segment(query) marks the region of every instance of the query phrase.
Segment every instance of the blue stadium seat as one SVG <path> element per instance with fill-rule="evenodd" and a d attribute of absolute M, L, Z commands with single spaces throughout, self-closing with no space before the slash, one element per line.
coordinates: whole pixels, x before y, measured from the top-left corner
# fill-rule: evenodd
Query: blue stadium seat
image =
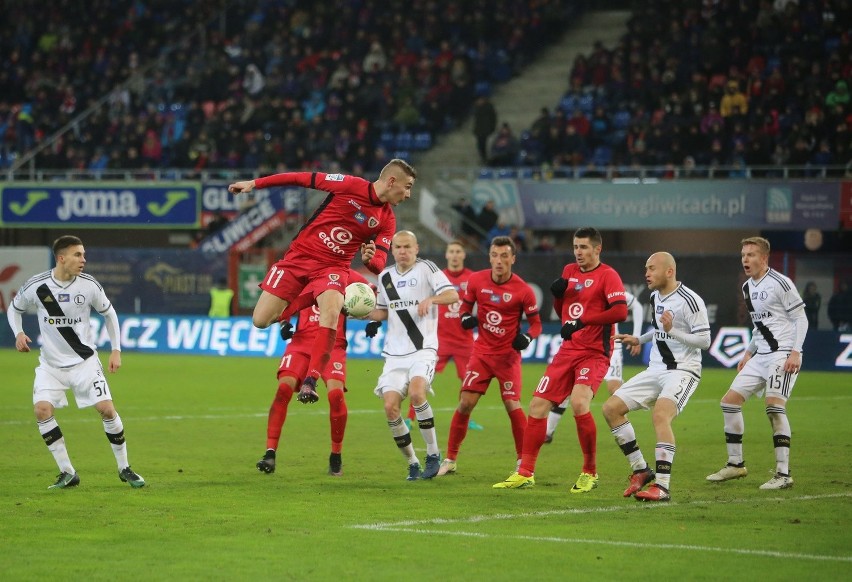
<path fill-rule="evenodd" d="M 428 132 L 419 132 L 414 134 L 413 145 L 413 149 L 417 151 L 422 151 L 430 149 L 432 146 L 432 135 Z"/>
<path fill-rule="evenodd" d="M 408 150 L 413 148 L 414 140 L 412 132 L 403 131 L 396 134 L 395 141 L 395 148 L 399 149 Z"/>

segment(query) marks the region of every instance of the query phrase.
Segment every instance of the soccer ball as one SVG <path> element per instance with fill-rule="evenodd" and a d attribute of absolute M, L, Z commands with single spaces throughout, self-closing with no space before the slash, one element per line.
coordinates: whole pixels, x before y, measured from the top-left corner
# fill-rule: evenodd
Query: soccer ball
<path fill-rule="evenodd" d="M 370 286 L 364 283 L 357 282 L 348 285 L 345 291 L 344 302 L 344 306 L 349 315 L 357 318 L 364 317 L 374 309 L 376 305 L 376 297 L 374 292 Z"/>

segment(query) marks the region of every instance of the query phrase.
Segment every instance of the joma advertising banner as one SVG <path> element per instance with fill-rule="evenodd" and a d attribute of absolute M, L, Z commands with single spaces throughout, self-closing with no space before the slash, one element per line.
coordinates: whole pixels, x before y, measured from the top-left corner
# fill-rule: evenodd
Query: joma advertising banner
<path fill-rule="evenodd" d="M 200 185 L 196 182 L 114 182 L 32 183 L 19 182 L 0 186 L 0 222 L 3 226 L 21 228 L 54 228 L 68 226 L 87 228 L 115 228 L 119 226 L 131 226 L 137 228 L 197 228 L 200 223 Z"/>

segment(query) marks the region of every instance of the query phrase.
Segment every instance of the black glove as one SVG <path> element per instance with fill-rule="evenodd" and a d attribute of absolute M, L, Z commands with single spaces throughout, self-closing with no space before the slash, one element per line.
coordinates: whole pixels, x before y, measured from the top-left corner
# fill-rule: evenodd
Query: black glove
<path fill-rule="evenodd" d="M 521 333 L 518 333 L 514 339 L 512 343 L 512 348 L 516 350 L 521 351 L 527 348 L 531 344 L 531 339 L 529 335 Z"/>
<path fill-rule="evenodd" d="M 585 326 L 579 319 L 575 320 L 569 320 L 562 326 L 560 334 L 564 340 L 570 340 L 573 334 Z"/>
<path fill-rule="evenodd" d="M 467 330 L 475 328 L 478 324 L 477 319 L 472 315 L 468 313 L 463 313 L 460 320 L 462 328 Z"/>
<path fill-rule="evenodd" d="M 554 280 L 551 284 L 550 289 L 552 294 L 555 298 L 559 298 L 563 297 L 567 288 L 567 281 L 561 277 Z"/>
<path fill-rule="evenodd" d="M 365 329 L 365 333 L 367 337 L 372 338 L 376 336 L 378 331 L 381 327 L 381 322 L 377 321 L 371 321 L 366 324 Z"/>
<path fill-rule="evenodd" d="M 292 338 L 294 334 L 293 326 L 289 321 L 285 321 L 280 323 L 280 335 L 282 340 L 288 340 Z"/>

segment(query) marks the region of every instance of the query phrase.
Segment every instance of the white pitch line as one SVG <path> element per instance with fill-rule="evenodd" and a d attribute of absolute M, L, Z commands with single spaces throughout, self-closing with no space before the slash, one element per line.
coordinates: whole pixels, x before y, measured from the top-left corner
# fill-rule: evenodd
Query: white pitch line
<path fill-rule="evenodd" d="M 852 562 L 852 556 L 834 556 L 814 554 L 791 553 L 767 550 L 754 550 L 707 546 L 671 544 L 663 543 L 646 543 L 622 541 L 615 541 L 606 539 L 564 538 L 548 536 L 509 535 L 498 534 L 494 535 L 477 532 L 463 532 L 447 530 L 432 530 L 408 528 L 388 528 L 377 531 L 399 532 L 448 536 L 472 537 L 486 539 L 502 539 L 544 542 L 605 545 L 621 547 L 631 547 L 645 549 L 660 549 L 711 552 L 790 559 L 844 562 Z"/>
<path fill-rule="evenodd" d="M 755 550 L 706 546 L 605 540 L 596 540 L 543 536 L 488 534 L 477 532 L 425 529 L 421 526 L 457 524 L 471 524 L 489 521 L 536 518 L 546 516 L 574 515 L 626 511 L 641 511 L 676 506 L 690 506 L 753 503 L 755 499 L 736 499 L 727 501 L 706 500 L 681 503 L 673 502 L 666 504 L 638 505 L 625 505 L 591 508 L 578 508 L 508 514 L 477 515 L 460 518 L 436 518 L 424 520 L 408 520 L 392 522 L 352 525 L 348 528 L 384 532 L 400 532 L 435 535 L 452 535 L 465 537 L 492 538 L 538 541 L 548 541 L 558 543 L 590 543 L 651 549 L 656 548 L 727 553 L 794 559 L 803 559 L 825 561 L 852 562 L 852 556 L 833 556 L 813 554 L 790 553 L 768 550 Z M 833 494 L 762 498 L 762 501 L 806 501 L 848 497 L 852 497 L 852 493 L 835 493 Z"/>

